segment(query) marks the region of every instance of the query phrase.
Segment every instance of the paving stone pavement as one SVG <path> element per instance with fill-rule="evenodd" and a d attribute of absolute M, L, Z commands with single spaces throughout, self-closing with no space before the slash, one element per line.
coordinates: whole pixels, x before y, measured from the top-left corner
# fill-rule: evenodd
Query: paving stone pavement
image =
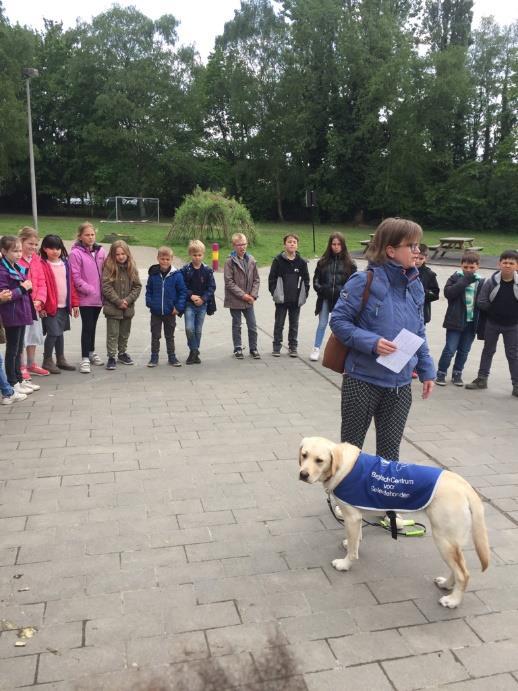
<path fill-rule="evenodd" d="M 142 688 L 152 677 L 172 689 L 211 689 L 224 672 L 229 683 L 251 688 L 246 680 L 269 647 L 289 653 L 296 669 L 288 684 L 278 679 L 278 667 L 264 663 L 262 689 L 413 689 L 446 687 L 458 691 L 518 689 L 518 428 L 518 399 L 513 397 L 501 344 L 487 392 L 472 392 L 452 386 L 435 390 L 429 402 L 420 400 L 418 382 L 402 449 L 404 460 L 442 465 L 465 475 L 484 497 L 492 552 L 492 566 L 482 574 L 471 544 L 465 549 L 472 576 L 463 605 L 454 611 L 441 608 L 433 578 L 445 570 L 430 537 L 393 540 L 380 529 L 365 528 L 361 560 L 350 573 L 336 573 L 329 562 L 341 554 L 341 530 L 329 514 L 321 488 L 298 483 L 297 451 L 301 436 L 317 434 L 339 439 L 339 378 L 307 360 L 316 326 L 313 294 L 301 314 L 299 359 L 270 357 L 273 305 L 266 288 L 267 270 L 262 270 L 262 287 L 257 309 L 262 360 L 231 358 L 230 317 L 219 301 L 216 315 L 205 320 L 200 366 L 169 367 L 145 368 L 149 353 L 148 313 L 140 299 L 129 346 L 137 365 L 110 372 L 96 367 L 91 375 L 67 373 L 38 380 L 42 388 L 25 402 L 0 409 L 0 689 L 31 688 L 71 690 Z M 429 339 L 436 360 L 444 344 L 444 298 L 434 304 Z M 66 336 L 66 353 L 73 362 L 79 361 L 79 323 Z M 467 367 L 466 380 L 475 377 L 481 348 L 476 342 Z M 187 351 L 182 320 L 176 334 L 178 356 L 185 362 Z M 135 254 L 142 269 L 153 261 L 154 250 L 138 247 Z M 15 647 L 20 627 L 37 628 L 24 647 Z M 101 316 L 97 350 L 104 354 L 105 323 Z M 452 268 L 438 267 L 442 286 Z M 374 451 L 373 434 L 369 434 L 365 449 Z M 222 275 L 217 275 L 218 295 L 222 295 Z"/>

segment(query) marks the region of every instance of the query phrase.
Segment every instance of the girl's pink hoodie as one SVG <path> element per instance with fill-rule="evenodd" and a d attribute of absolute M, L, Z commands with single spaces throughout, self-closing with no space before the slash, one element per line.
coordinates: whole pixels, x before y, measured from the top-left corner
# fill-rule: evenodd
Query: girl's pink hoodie
<path fill-rule="evenodd" d="M 33 303 L 39 300 L 44 304 L 47 298 L 47 290 L 44 272 L 41 263 L 41 259 L 39 255 L 33 254 L 30 262 L 27 261 L 22 257 L 17 264 L 28 269 L 27 277 L 32 281 L 32 289 L 31 296 Z"/>

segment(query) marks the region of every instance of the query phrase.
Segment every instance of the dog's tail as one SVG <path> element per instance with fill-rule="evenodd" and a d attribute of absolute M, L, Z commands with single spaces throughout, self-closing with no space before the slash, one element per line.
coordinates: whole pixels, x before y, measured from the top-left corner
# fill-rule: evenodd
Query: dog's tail
<path fill-rule="evenodd" d="M 483 572 L 489 567 L 490 551 L 488 538 L 484 515 L 484 507 L 480 498 L 470 485 L 467 496 L 472 517 L 472 534 L 474 545 L 482 567 Z"/>

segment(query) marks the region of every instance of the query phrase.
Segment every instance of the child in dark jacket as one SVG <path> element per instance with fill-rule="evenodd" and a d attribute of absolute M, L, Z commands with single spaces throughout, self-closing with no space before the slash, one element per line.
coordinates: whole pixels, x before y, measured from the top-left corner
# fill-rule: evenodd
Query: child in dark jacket
<path fill-rule="evenodd" d="M 437 275 L 425 264 L 428 257 L 428 246 L 422 242 L 419 246 L 419 253 L 415 265 L 418 270 L 420 279 L 424 289 L 425 294 L 424 313 L 424 324 L 430 323 L 431 318 L 431 302 L 438 300 L 440 295 L 440 289 L 437 280 Z"/>
<path fill-rule="evenodd" d="M 189 242 L 188 251 L 191 262 L 183 266 L 181 270 L 187 290 L 187 297 L 184 317 L 186 334 L 189 352 L 186 364 L 201 364 L 200 353 L 200 347 L 203 323 L 206 314 L 212 315 L 215 310 L 215 301 L 214 294 L 216 287 L 213 270 L 202 262 L 205 251 L 205 245 L 199 240 L 194 239 Z"/>
<path fill-rule="evenodd" d="M 446 329 L 446 342 L 438 364 L 436 383 L 440 386 L 445 386 L 447 370 L 455 354 L 452 376 L 452 383 L 457 386 L 463 386 L 462 372 L 477 331 L 477 326 L 479 318 L 479 311 L 476 303 L 479 293 L 484 281 L 480 275 L 476 273 L 480 264 L 480 255 L 473 251 L 466 251 L 461 259 L 461 269 L 456 271 L 447 281 L 444 290 L 444 294 L 448 301 L 448 305 L 443 324 Z"/>
<path fill-rule="evenodd" d="M 182 273 L 172 265 L 174 254 L 171 248 L 163 246 L 158 249 L 157 259 L 159 263 L 151 266 L 148 271 L 148 279 L 146 287 L 146 305 L 151 311 L 151 355 L 148 367 L 158 366 L 161 333 L 163 325 L 169 364 L 177 367 L 181 365 L 175 354 L 174 332 L 176 325 L 176 316 L 181 316 L 185 309 L 187 292 Z"/>
<path fill-rule="evenodd" d="M 298 334 L 298 325 L 301 306 L 306 302 L 310 286 L 310 280 L 307 261 L 301 257 L 297 250 L 299 239 L 296 234 L 288 234 L 283 239 L 285 250 L 275 257 L 272 263 L 268 279 L 269 289 L 275 303 L 275 314 L 273 348 L 272 353 L 273 357 L 279 357 L 282 344 L 284 326 L 287 314 L 289 320 L 288 341 L 289 355 L 297 358 Z"/>

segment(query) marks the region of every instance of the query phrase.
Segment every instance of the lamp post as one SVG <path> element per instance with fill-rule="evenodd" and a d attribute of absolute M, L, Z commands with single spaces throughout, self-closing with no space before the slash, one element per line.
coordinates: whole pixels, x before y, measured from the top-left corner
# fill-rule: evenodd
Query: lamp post
<path fill-rule="evenodd" d="M 28 128 L 29 150 L 31 191 L 33 223 L 35 230 L 39 230 L 38 229 L 37 202 L 35 172 L 33 144 L 32 123 L 30 93 L 30 79 L 39 76 L 39 71 L 34 68 L 22 68 L 22 74 L 26 81 L 27 108 Z"/>

